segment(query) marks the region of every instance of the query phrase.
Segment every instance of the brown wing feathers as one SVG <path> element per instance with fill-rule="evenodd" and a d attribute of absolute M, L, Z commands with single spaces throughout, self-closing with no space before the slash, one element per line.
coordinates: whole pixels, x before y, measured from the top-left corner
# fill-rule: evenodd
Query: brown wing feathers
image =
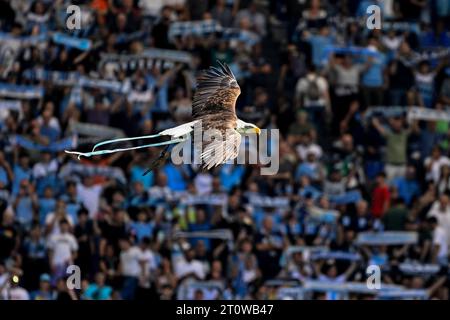
<path fill-rule="evenodd" d="M 236 99 L 240 92 L 237 82 L 230 68 L 225 64 L 218 62 L 220 67 L 212 67 L 202 72 L 198 78 L 198 85 L 194 96 L 192 114 L 194 119 L 202 118 L 204 115 L 220 112 L 230 112 L 235 113 L 234 106 Z"/>

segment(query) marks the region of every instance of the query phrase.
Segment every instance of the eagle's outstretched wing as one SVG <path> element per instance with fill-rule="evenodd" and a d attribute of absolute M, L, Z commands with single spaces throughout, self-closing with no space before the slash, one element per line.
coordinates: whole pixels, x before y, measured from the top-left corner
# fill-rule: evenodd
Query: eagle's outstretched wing
<path fill-rule="evenodd" d="M 236 117 L 235 112 L 235 106 L 236 100 L 240 93 L 240 88 L 235 77 L 229 67 L 225 64 L 218 62 L 220 67 L 211 67 L 201 73 L 197 80 L 197 88 L 193 98 L 192 115 L 194 119 L 203 118 L 208 115 L 228 114 Z"/>
<path fill-rule="evenodd" d="M 220 164 L 237 157 L 240 141 L 240 135 L 235 130 L 237 123 L 237 117 L 235 111 L 235 104 L 237 99 L 240 94 L 240 88 L 234 75 L 228 66 L 218 61 L 219 67 L 211 67 L 201 73 L 197 80 L 197 86 L 193 101 L 192 113 L 193 119 L 202 121 L 202 130 L 205 134 L 210 130 L 214 130 L 214 134 L 220 133 L 221 139 L 214 140 L 202 139 L 202 150 L 196 150 L 200 155 L 203 166 L 209 169 Z"/>
<path fill-rule="evenodd" d="M 203 142 L 203 150 L 198 150 L 200 157 L 202 161 L 202 167 L 208 169 L 208 170 L 218 165 L 225 163 L 231 159 L 235 159 L 239 154 L 239 149 L 241 142 L 241 136 L 238 132 L 234 130 L 230 130 L 226 136 L 225 140 L 214 140 L 210 142 Z"/>

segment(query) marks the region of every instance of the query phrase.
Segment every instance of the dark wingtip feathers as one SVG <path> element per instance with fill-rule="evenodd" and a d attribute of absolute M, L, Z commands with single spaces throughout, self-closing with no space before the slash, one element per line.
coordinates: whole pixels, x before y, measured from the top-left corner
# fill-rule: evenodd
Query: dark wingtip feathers
<path fill-rule="evenodd" d="M 234 80 L 235 78 L 235 77 L 228 65 L 226 63 L 222 62 L 219 60 L 217 60 L 217 62 L 221 68 L 224 73 L 229 76 L 233 78 Z"/>
<path fill-rule="evenodd" d="M 236 79 L 234 75 L 231 70 L 227 64 L 217 60 L 218 67 L 214 67 L 212 66 L 205 70 L 201 73 L 199 79 L 203 80 L 208 78 L 215 77 L 220 77 L 227 76 Z"/>

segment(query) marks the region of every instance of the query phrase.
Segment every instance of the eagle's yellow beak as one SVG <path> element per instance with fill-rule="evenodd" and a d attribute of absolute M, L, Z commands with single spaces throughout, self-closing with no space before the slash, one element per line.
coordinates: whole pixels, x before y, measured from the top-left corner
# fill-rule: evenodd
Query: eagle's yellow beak
<path fill-rule="evenodd" d="M 254 130 L 255 133 L 259 135 L 261 133 L 261 129 L 257 127 L 255 127 Z"/>

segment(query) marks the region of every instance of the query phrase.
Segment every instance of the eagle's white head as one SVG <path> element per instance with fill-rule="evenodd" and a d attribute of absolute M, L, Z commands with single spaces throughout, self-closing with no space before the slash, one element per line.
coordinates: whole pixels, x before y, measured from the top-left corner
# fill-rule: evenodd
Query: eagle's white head
<path fill-rule="evenodd" d="M 237 121 L 237 125 L 236 130 L 241 134 L 248 134 L 255 133 L 259 135 L 261 133 L 261 129 L 259 128 L 254 124 L 245 122 L 239 119 Z"/>

